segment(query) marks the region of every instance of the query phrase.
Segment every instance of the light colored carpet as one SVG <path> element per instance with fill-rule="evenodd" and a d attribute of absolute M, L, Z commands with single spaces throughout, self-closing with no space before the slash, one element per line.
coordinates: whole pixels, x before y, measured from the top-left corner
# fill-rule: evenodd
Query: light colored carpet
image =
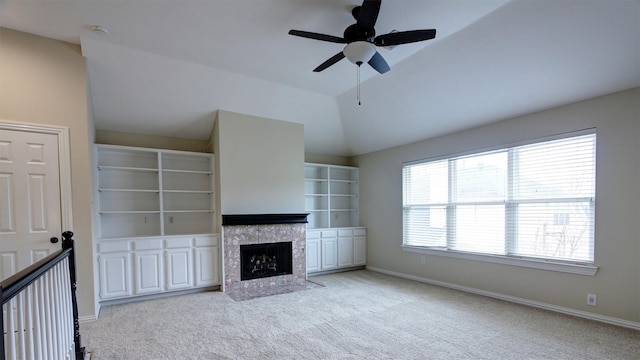
<path fill-rule="evenodd" d="M 208 292 L 105 307 L 96 322 L 80 324 L 83 344 L 92 355 L 92 360 L 141 359 L 582 359 L 640 359 L 640 332 L 545 311 L 363 270 L 312 277 L 311 280 L 325 286 L 300 291 L 237 302 L 221 292 Z"/>

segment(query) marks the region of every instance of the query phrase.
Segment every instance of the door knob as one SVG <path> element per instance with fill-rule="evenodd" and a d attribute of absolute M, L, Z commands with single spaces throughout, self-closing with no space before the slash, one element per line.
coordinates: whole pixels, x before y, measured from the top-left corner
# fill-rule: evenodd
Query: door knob
<path fill-rule="evenodd" d="M 54 244 L 58 242 L 60 240 L 56 237 L 51 237 L 50 240 L 50 242 Z"/>

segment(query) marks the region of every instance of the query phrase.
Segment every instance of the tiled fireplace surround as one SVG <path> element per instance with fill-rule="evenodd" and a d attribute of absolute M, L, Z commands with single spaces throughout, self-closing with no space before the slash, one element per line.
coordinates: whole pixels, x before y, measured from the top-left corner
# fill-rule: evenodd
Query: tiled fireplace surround
<path fill-rule="evenodd" d="M 307 214 L 251 214 L 249 215 L 222 215 L 222 222 L 224 245 L 223 265 L 224 277 L 223 291 L 229 294 L 242 293 L 249 296 L 269 292 L 306 286 L 306 258 L 305 251 Z M 241 281 L 241 264 L 240 245 L 275 243 L 277 242 L 292 241 L 292 274 Z"/>

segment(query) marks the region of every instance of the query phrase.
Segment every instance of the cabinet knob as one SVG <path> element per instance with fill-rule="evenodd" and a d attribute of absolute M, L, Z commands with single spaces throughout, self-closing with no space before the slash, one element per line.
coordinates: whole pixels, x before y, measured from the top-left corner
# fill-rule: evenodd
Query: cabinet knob
<path fill-rule="evenodd" d="M 56 237 L 51 237 L 50 240 L 50 242 L 54 244 L 58 242 L 60 240 Z"/>

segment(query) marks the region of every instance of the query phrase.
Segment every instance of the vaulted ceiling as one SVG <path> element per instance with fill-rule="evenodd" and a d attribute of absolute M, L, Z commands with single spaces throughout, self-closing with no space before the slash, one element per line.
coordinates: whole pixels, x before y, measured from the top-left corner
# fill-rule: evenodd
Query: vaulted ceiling
<path fill-rule="evenodd" d="M 437 36 L 433 40 L 378 49 L 392 69 L 381 75 L 368 66 L 360 67 L 360 106 L 357 100 L 357 67 L 345 59 L 319 73 L 311 70 L 343 49 L 343 45 L 287 35 L 291 28 L 341 37 L 345 28 L 355 22 L 350 9 L 362 3 L 358 0 L 125 0 L 0 0 L 0 26 L 81 45 L 86 61 L 97 129 L 208 140 L 216 113 L 220 109 L 304 124 L 307 152 L 348 156 L 362 154 L 634 87 L 640 86 L 640 0 L 583 1 L 567 0 L 542 1 L 524 0 L 383 0 L 375 29 L 378 35 L 394 30 L 437 29 Z M 91 30 L 95 24 L 105 27 L 109 33 L 101 36 Z"/>

